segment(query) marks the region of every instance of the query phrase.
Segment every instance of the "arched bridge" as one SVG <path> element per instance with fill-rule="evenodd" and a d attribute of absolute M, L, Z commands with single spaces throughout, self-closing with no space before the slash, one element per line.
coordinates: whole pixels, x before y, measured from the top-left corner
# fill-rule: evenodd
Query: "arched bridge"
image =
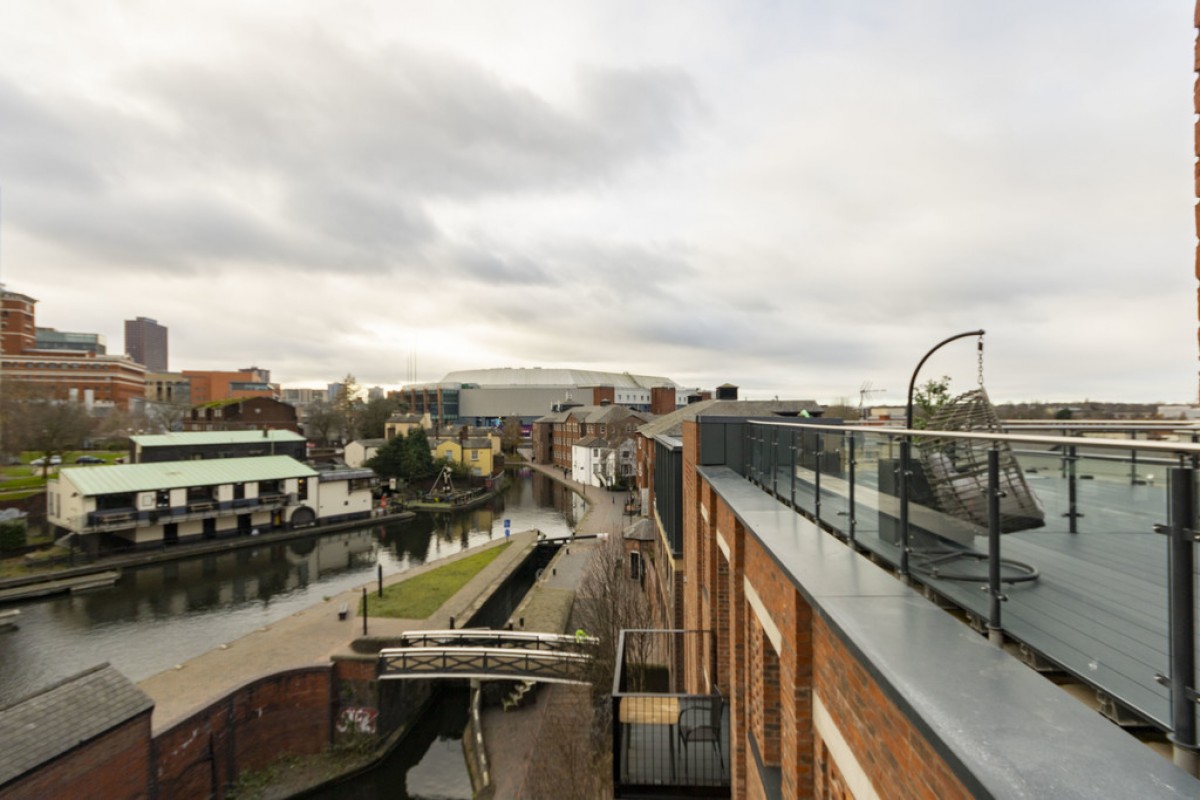
<path fill-rule="evenodd" d="M 590 651 L 599 642 L 595 638 L 496 630 L 469 629 L 463 630 L 414 631 L 401 634 L 401 647 L 381 649 L 378 673 L 380 679 L 445 678 L 467 678 L 521 680 L 551 683 L 585 683 L 586 668 L 591 659 Z"/>

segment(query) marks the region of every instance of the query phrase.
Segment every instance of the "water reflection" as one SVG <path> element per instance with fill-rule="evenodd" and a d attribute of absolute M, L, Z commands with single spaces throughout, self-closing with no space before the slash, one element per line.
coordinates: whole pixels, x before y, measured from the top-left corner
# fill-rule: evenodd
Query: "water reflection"
<path fill-rule="evenodd" d="M 492 505 L 455 516 L 422 514 L 409 523 L 378 524 L 340 533 L 276 543 L 127 570 L 114 588 L 23 605 L 19 630 L 0 634 L 0 705 L 106 660 L 133 680 L 139 680 L 372 579 L 379 565 L 386 576 L 503 536 L 505 519 L 513 532 L 536 528 L 551 536 L 567 535 L 582 508 L 542 475 L 516 479 Z"/>

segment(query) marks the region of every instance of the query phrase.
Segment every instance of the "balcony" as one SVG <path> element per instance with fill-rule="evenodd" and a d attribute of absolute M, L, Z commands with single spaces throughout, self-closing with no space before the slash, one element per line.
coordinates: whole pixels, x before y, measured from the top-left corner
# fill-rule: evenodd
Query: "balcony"
<path fill-rule="evenodd" d="M 132 507 L 115 508 L 90 512 L 83 519 L 82 533 L 99 533 L 154 526 L 160 524 L 193 521 L 229 515 L 233 512 L 240 513 L 271 511 L 283 508 L 295 501 L 295 496 L 279 493 L 272 493 L 264 496 L 220 503 L 214 500 L 195 500 L 179 506 L 140 511 Z"/>
<path fill-rule="evenodd" d="M 629 630 L 621 632 L 612 697 L 614 798 L 687 796 L 730 797 L 728 705 L 715 687 L 700 687 L 701 675 L 715 675 L 715 653 L 712 636 L 707 631 L 655 630 Z"/>
<path fill-rule="evenodd" d="M 1063 423 L 1017 434 L 986 431 L 902 430 L 831 425 L 814 422 L 755 422 L 714 424 L 707 441 L 735 444 L 724 452 L 726 467 L 854 549 L 891 568 L 940 603 L 958 608 L 975 628 L 997 643 L 1014 643 L 1027 663 L 1039 670 L 1055 670 L 1093 689 L 1101 712 L 1121 725 L 1140 726 L 1191 739 L 1195 679 L 1191 663 L 1173 670 L 1168 653 L 1195 653 L 1196 602 L 1189 588 L 1199 492 L 1196 428 L 1091 426 L 1071 429 Z M 715 431 L 719 424 L 736 425 L 741 431 Z"/>

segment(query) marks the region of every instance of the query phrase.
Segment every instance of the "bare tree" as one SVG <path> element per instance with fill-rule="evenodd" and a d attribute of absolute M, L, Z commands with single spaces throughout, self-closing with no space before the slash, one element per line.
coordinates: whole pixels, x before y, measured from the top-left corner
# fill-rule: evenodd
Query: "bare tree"
<path fill-rule="evenodd" d="M 611 724 L 611 691 L 617 660 L 620 635 L 623 630 L 650 628 L 653 624 L 651 607 L 639 581 L 628 576 L 624 544 L 619 535 L 610 535 L 607 540 L 600 542 L 587 566 L 576 597 L 574 616 L 577 626 L 588 634 L 599 639 L 589 671 L 593 702 L 596 713 L 596 734 L 601 737 L 608 737 Z"/>
<path fill-rule="evenodd" d="M 612 797 L 610 754 L 607 748 L 597 748 L 589 732 L 594 726 L 587 724 L 593 714 L 587 687 L 572 685 L 543 686 L 540 702 L 546 706 L 536 748 L 539 757 L 530 761 L 521 796 L 536 800 L 556 800 L 567 796 L 583 800 Z"/>

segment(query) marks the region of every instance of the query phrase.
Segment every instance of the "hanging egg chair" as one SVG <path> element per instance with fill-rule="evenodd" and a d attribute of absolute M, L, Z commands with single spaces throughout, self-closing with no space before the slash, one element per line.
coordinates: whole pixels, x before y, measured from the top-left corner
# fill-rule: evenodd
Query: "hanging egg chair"
<path fill-rule="evenodd" d="M 1045 513 L 1040 501 L 1030 488 L 1008 442 L 994 442 L 983 439 L 950 439 L 933 435 L 914 442 L 914 448 L 940 511 L 986 529 L 988 524 L 988 452 L 994 445 L 999 451 L 1000 525 L 1003 534 L 1041 527 L 1045 524 Z M 999 417 L 982 386 L 957 396 L 937 409 L 927 423 L 926 431 L 980 432 L 1001 432 Z"/>

